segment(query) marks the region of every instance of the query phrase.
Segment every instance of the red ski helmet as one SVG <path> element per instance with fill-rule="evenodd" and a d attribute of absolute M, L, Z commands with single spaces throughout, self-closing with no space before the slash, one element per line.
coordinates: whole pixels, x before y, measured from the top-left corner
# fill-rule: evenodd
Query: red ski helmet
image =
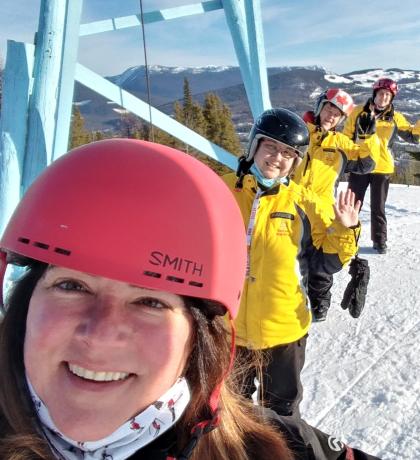
<path fill-rule="evenodd" d="M 324 105 L 328 102 L 332 104 L 338 108 L 342 113 L 345 117 L 349 116 L 352 111 L 354 107 L 354 103 L 352 98 L 350 94 L 343 90 L 338 88 L 330 88 L 322 93 L 317 99 L 315 108 L 314 112 L 316 117 L 319 115 Z"/>
<path fill-rule="evenodd" d="M 245 275 L 246 247 L 244 224 L 235 200 L 228 188 L 214 172 L 194 158 L 169 147 L 144 141 L 125 139 L 111 139 L 92 143 L 75 149 L 54 162 L 40 174 L 20 202 L 6 228 L 0 242 L 0 278 L 4 277 L 5 253 L 11 252 L 47 263 L 141 286 L 214 301 L 222 304 L 232 317 L 236 316 Z"/>
<path fill-rule="evenodd" d="M 398 91 L 398 87 L 397 83 L 393 80 L 389 78 L 380 78 L 374 83 L 373 88 L 373 96 L 375 96 L 376 92 L 380 89 L 385 89 L 391 92 L 394 98 L 396 96 Z"/>

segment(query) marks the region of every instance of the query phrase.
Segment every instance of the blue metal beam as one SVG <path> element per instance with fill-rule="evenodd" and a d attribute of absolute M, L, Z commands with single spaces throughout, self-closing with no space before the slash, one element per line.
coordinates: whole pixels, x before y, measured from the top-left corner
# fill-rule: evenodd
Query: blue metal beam
<path fill-rule="evenodd" d="M 222 0 L 227 23 L 230 29 L 246 92 L 253 117 L 256 119 L 265 109 L 270 107 L 268 92 L 268 88 L 265 65 L 265 59 L 263 55 L 262 29 L 251 23 L 257 19 L 261 21 L 259 5 L 259 0 L 249 0 L 245 6 L 244 0 Z M 264 81 L 264 74 L 267 87 L 262 90 L 261 85 Z"/>
<path fill-rule="evenodd" d="M 263 34 L 261 12 L 260 1 L 250 0 L 245 0 L 245 12 L 249 43 L 250 61 L 251 62 L 250 69 L 253 88 L 254 100 L 254 105 L 258 115 L 264 111 L 271 108 L 265 54 L 264 38 Z"/>
<path fill-rule="evenodd" d="M 153 125 L 165 131 L 185 143 L 214 159 L 233 169 L 237 168 L 237 157 L 228 152 L 219 146 L 209 141 L 192 130 L 186 127 L 169 116 L 150 106 Z M 150 113 L 148 104 L 104 78 L 98 75 L 80 64 L 77 64 L 75 78 L 83 85 L 101 94 L 108 99 L 116 103 L 120 106 L 149 122 Z"/>
<path fill-rule="evenodd" d="M 197 4 L 187 5 L 144 13 L 143 19 L 145 24 L 174 19 L 209 12 L 223 8 L 221 0 L 212 0 Z M 80 27 L 80 36 L 85 36 L 122 29 L 138 26 L 141 26 L 141 19 L 140 15 L 132 15 L 130 16 L 120 17 L 83 24 Z"/>
<path fill-rule="evenodd" d="M 80 19 L 82 0 L 41 0 L 39 24 L 36 40 L 36 45 L 34 71 L 34 86 L 29 106 L 28 135 L 21 187 L 25 190 L 45 167 L 55 158 L 66 151 L 67 147 L 73 91 L 74 70 Z M 75 50 L 67 50 L 65 46 L 75 47 Z M 62 150 L 54 151 L 55 147 Z"/>
<path fill-rule="evenodd" d="M 226 21 L 231 33 L 234 47 L 239 64 L 244 85 L 251 111 L 254 115 L 254 110 L 252 98 L 252 83 L 250 65 L 250 54 L 248 40 L 248 33 L 245 18 L 245 9 L 244 11 L 242 0 L 222 0 L 225 14 Z"/>
<path fill-rule="evenodd" d="M 28 103 L 32 86 L 32 78 L 34 46 L 27 44 L 11 41 L 7 42 L 7 57 L 3 77 L 3 87 L 0 131 L 1 135 L 0 142 L 0 236 L 3 231 L 21 196 L 21 176 L 24 160 L 27 130 Z"/>
<path fill-rule="evenodd" d="M 68 3 L 65 15 L 65 24 L 63 32 L 61 58 L 61 67 L 59 76 L 58 89 L 56 123 L 54 137 L 54 143 L 52 149 L 52 160 L 56 159 L 60 156 L 67 152 L 69 143 L 69 136 L 71 121 L 73 102 L 75 66 L 77 62 L 79 38 L 80 22 L 83 0 L 67 0 L 71 2 L 71 8 Z"/>

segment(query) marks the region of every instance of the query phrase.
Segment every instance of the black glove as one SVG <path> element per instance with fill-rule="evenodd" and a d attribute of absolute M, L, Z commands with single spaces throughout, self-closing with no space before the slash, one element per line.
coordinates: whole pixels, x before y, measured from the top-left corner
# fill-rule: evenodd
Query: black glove
<path fill-rule="evenodd" d="M 376 119 L 372 112 L 368 111 L 362 111 L 359 115 L 357 121 L 357 134 L 359 138 L 363 139 L 376 132 Z"/>
<path fill-rule="evenodd" d="M 370 271 L 367 259 L 362 259 L 357 256 L 351 261 L 349 272 L 351 279 L 345 290 L 341 304 L 342 309 L 348 309 L 350 314 L 354 318 L 358 318 L 363 310 L 365 303 L 368 285 L 370 277 Z"/>

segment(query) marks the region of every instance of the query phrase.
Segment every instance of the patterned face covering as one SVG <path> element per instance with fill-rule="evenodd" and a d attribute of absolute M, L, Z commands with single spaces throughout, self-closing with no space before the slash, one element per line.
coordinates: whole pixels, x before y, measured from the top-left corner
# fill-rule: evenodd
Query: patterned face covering
<path fill-rule="evenodd" d="M 168 391 L 141 413 L 126 422 L 110 435 L 98 441 L 80 442 L 70 439 L 57 429 L 45 405 L 38 396 L 27 377 L 27 382 L 35 408 L 42 425 L 43 432 L 50 445 L 52 451 L 57 459 L 63 460 L 123 460 L 128 458 L 143 447 L 151 442 L 170 428 L 182 415 L 190 400 L 190 392 L 185 378 L 179 378 Z"/>

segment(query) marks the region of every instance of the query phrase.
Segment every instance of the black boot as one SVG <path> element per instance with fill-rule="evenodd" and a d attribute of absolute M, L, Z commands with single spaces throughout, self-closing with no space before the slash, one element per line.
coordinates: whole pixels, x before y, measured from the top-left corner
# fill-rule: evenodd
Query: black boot
<path fill-rule="evenodd" d="M 311 310 L 312 312 L 312 316 L 313 322 L 321 322 L 326 320 L 327 314 L 330 307 L 330 301 L 325 299 L 324 299 L 320 301 L 312 304 Z"/>
<path fill-rule="evenodd" d="M 387 251 L 387 247 L 386 243 L 374 242 L 373 245 L 373 249 L 377 251 L 379 255 L 380 254 L 385 254 Z"/>

